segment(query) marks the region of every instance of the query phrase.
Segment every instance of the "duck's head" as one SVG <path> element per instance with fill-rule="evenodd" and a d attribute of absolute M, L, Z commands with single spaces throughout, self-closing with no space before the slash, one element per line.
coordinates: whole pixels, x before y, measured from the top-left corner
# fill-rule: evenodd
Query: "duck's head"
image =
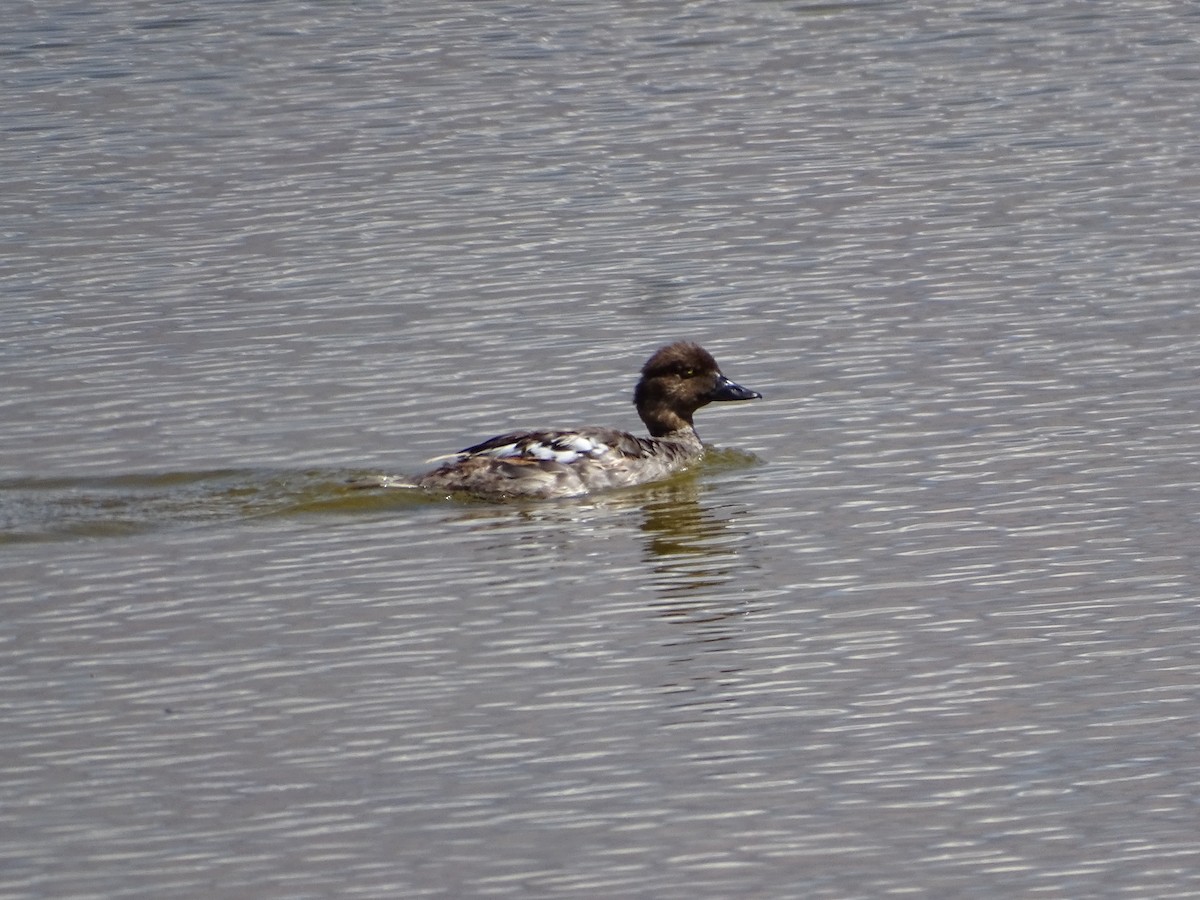
<path fill-rule="evenodd" d="M 742 387 L 724 376 L 712 355 L 698 345 L 688 342 L 675 342 L 656 351 L 642 368 L 640 380 L 635 390 L 634 401 L 640 416 L 653 436 L 660 437 L 685 428 L 691 428 L 694 411 L 714 401 L 737 401 L 761 398 L 761 393 Z"/>

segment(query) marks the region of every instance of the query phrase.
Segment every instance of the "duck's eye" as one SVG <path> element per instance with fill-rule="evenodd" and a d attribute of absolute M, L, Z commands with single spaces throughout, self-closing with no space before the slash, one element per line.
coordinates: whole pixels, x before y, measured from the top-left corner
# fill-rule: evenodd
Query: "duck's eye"
<path fill-rule="evenodd" d="M 696 369 L 689 367 L 681 370 L 681 377 L 686 378 L 693 378 L 696 374 Z"/>

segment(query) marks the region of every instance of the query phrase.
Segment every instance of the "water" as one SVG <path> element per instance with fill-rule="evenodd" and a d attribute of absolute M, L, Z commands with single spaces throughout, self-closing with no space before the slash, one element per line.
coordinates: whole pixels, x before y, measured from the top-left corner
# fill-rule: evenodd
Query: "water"
<path fill-rule="evenodd" d="M 1200 207 L 1199 17 L 1192 5 L 1055 3 L 420 4 L 17 4 L 6 18 L 3 59 L 0 531 L 4 708 L 0 738 L 0 897 L 576 896 L 580 897 L 1193 896 L 1200 892 L 1196 681 L 1200 457 L 1195 230 Z M 494 505 L 347 488 L 360 474 L 420 472 L 424 460 L 521 424 L 637 424 L 629 399 L 638 366 L 656 346 L 679 337 L 699 340 L 764 401 L 701 411 L 697 425 L 716 450 L 701 468 L 664 484 L 577 501 Z"/>

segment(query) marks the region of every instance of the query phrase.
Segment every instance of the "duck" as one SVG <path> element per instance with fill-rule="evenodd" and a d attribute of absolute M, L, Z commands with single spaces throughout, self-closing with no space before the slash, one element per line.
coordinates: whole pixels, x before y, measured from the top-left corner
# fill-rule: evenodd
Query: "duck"
<path fill-rule="evenodd" d="M 713 356 L 696 343 L 681 340 L 659 348 L 643 365 L 633 398 L 637 413 L 650 433 L 648 438 L 610 427 L 588 426 L 570 429 L 541 429 L 504 433 L 433 461 L 441 465 L 415 478 L 412 485 L 426 491 L 447 494 L 463 493 L 489 499 L 545 499 L 578 497 L 598 491 L 633 486 L 660 480 L 695 463 L 704 455 L 704 446 L 692 423 L 695 412 L 711 402 L 736 402 L 763 398 L 760 393 L 737 384 L 724 375 Z"/>

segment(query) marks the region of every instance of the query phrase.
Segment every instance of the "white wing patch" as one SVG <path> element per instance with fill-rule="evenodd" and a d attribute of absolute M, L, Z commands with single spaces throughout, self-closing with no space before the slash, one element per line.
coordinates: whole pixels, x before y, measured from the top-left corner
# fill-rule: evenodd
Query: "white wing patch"
<path fill-rule="evenodd" d="M 619 451 L 615 449 L 613 444 L 601 439 L 601 435 L 582 432 L 533 431 L 500 436 L 484 443 L 450 454 L 433 458 L 427 462 L 461 463 L 473 458 L 498 459 L 522 459 L 554 462 L 565 465 L 570 465 L 581 460 L 610 458 Z"/>
<path fill-rule="evenodd" d="M 478 455 L 494 458 L 523 458 L 550 461 L 569 465 L 581 459 L 601 457 L 611 452 L 611 447 L 603 442 L 579 433 L 545 434 L 529 433 L 515 440 L 479 451 Z"/>
<path fill-rule="evenodd" d="M 515 447 L 518 455 L 570 465 L 585 457 L 599 457 L 609 452 L 610 448 L 605 444 L 580 434 L 562 434 L 548 441 L 532 435 Z"/>

